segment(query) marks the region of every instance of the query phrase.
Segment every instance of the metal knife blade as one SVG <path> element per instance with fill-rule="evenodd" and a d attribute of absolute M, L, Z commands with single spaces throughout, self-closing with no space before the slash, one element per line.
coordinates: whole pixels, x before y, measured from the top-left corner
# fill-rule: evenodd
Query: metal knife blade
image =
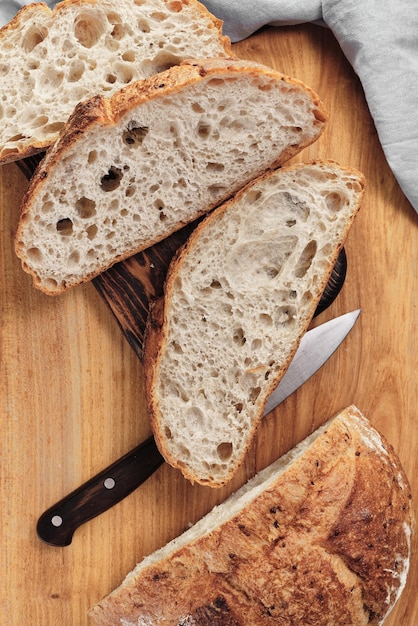
<path fill-rule="evenodd" d="M 164 460 L 157 448 L 154 439 L 151 437 L 145 441 L 44 512 L 37 522 L 38 537 L 50 545 L 63 547 L 71 543 L 74 532 L 79 526 L 107 510 L 127 496 L 144 482 L 163 464 Z M 286 373 L 278 386 L 268 399 L 264 414 L 272 410 L 312 376 L 328 359 L 343 341 L 354 325 L 359 315 L 360 309 L 331 320 L 305 333 L 298 349 Z"/>
<path fill-rule="evenodd" d="M 286 372 L 276 389 L 271 394 L 266 403 L 264 415 L 270 412 L 304 383 L 328 360 L 345 338 L 354 325 L 362 309 L 358 309 L 340 316 L 318 326 L 305 333 L 300 343 L 299 347 Z"/>

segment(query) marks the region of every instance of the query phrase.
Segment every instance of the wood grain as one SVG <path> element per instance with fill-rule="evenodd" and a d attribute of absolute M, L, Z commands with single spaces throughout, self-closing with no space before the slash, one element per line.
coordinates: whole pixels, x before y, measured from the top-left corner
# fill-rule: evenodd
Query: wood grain
<path fill-rule="evenodd" d="M 418 218 L 396 183 L 386 163 L 359 82 L 329 31 L 311 24 L 295 27 L 267 28 L 234 47 L 236 52 L 246 58 L 256 59 L 305 81 L 320 94 L 331 116 L 328 128 L 320 140 L 297 157 L 297 161 L 323 157 L 360 168 L 369 180 L 365 201 L 347 242 L 348 270 L 345 285 L 335 303 L 318 318 L 319 322 L 361 306 L 362 317 L 342 347 L 316 375 L 264 420 L 257 438 L 239 474 L 228 487 L 217 491 L 190 485 L 176 471 L 166 465 L 123 502 L 78 530 L 69 548 L 53 548 L 39 541 L 35 529 L 38 516 L 50 505 L 151 434 L 144 402 L 142 365 L 93 284 L 83 285 L 58 298 L 50 298 L 32 289 L 30 277 L 23 273 L 13 250 L 13 234 L 17 223 L 20 200 L 28 183 L 15 163 L 0 169 L 1 236 L 0 269 L 1 344 L 0 406 L 1 410 L 1 536 L 3 575 L 0 622 L 6 624 L 55 624 L 88 626 L 87 609 L 111 590 L 140 559 L 176 535 L 219 502 L 257 470 L 267 465 L 342 407 L 354 402 L 391 441 L 413 485 L 416 512 L 418 507 L 417 348 L 417 269 Z M 418 623 L 418 560 L 415 552 L 407 588 L 384 626 L 413 626 Z"/>

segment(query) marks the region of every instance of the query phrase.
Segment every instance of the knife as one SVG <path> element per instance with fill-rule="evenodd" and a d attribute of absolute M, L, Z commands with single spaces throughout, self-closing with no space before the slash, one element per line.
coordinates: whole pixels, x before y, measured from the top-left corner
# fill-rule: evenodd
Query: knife
<path fill-rule="evenodd" d="M 164 460 L 157 448 L 154 439 L 150 437 L 117 461 L 99 473 L 44 512 L 37 522 L 37 531 L 39 538 L 50 545 L 62 547 L 70 545 L 74 532 L 79 526 L 107 510 L 127 496 L 144 482 L 163 464 Z M 354 325 L 360 313 L 359 309 L 333 319 L 308 331 L 302 338 L 298 349 L 286 373 L 276 389 L 267 400 L 264 416 L 272 410 L 306 381 L 325 363 L 343 341 Z"/>

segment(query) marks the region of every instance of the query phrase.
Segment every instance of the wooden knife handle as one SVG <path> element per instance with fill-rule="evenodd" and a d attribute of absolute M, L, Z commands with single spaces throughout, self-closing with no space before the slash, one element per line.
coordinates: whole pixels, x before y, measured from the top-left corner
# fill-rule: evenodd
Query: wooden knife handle
<path fill-rule="evenodd" d="M 70 545 L 74 532 L 79 526 L 107 510 L 127 496 L 150 477 L 162 464 L 164 460 L 158 450 L 152 436 L 117 461 L 99 473 L 44 512 L 37 522 L 37 534 L 42 540 L 51 545 L 61 547 Z"/>

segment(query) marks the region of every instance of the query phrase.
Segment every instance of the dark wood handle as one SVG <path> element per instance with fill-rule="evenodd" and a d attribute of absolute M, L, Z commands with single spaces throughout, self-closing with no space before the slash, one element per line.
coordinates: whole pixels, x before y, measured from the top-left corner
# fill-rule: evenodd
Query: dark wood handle
<path fill-rule="evenodd" d="M 75 530 L 84 523 L 107 510 L 130 494 L 153 474 L 162 464 L 164 460 L 158 450 L 153 438 L 151 437 L 129 452 L 124 456 L 65 497 L 42 514 L 37 523 L 37 531 L 39 538 L 51 545 L 61 547 L 70 545 Z"/>

